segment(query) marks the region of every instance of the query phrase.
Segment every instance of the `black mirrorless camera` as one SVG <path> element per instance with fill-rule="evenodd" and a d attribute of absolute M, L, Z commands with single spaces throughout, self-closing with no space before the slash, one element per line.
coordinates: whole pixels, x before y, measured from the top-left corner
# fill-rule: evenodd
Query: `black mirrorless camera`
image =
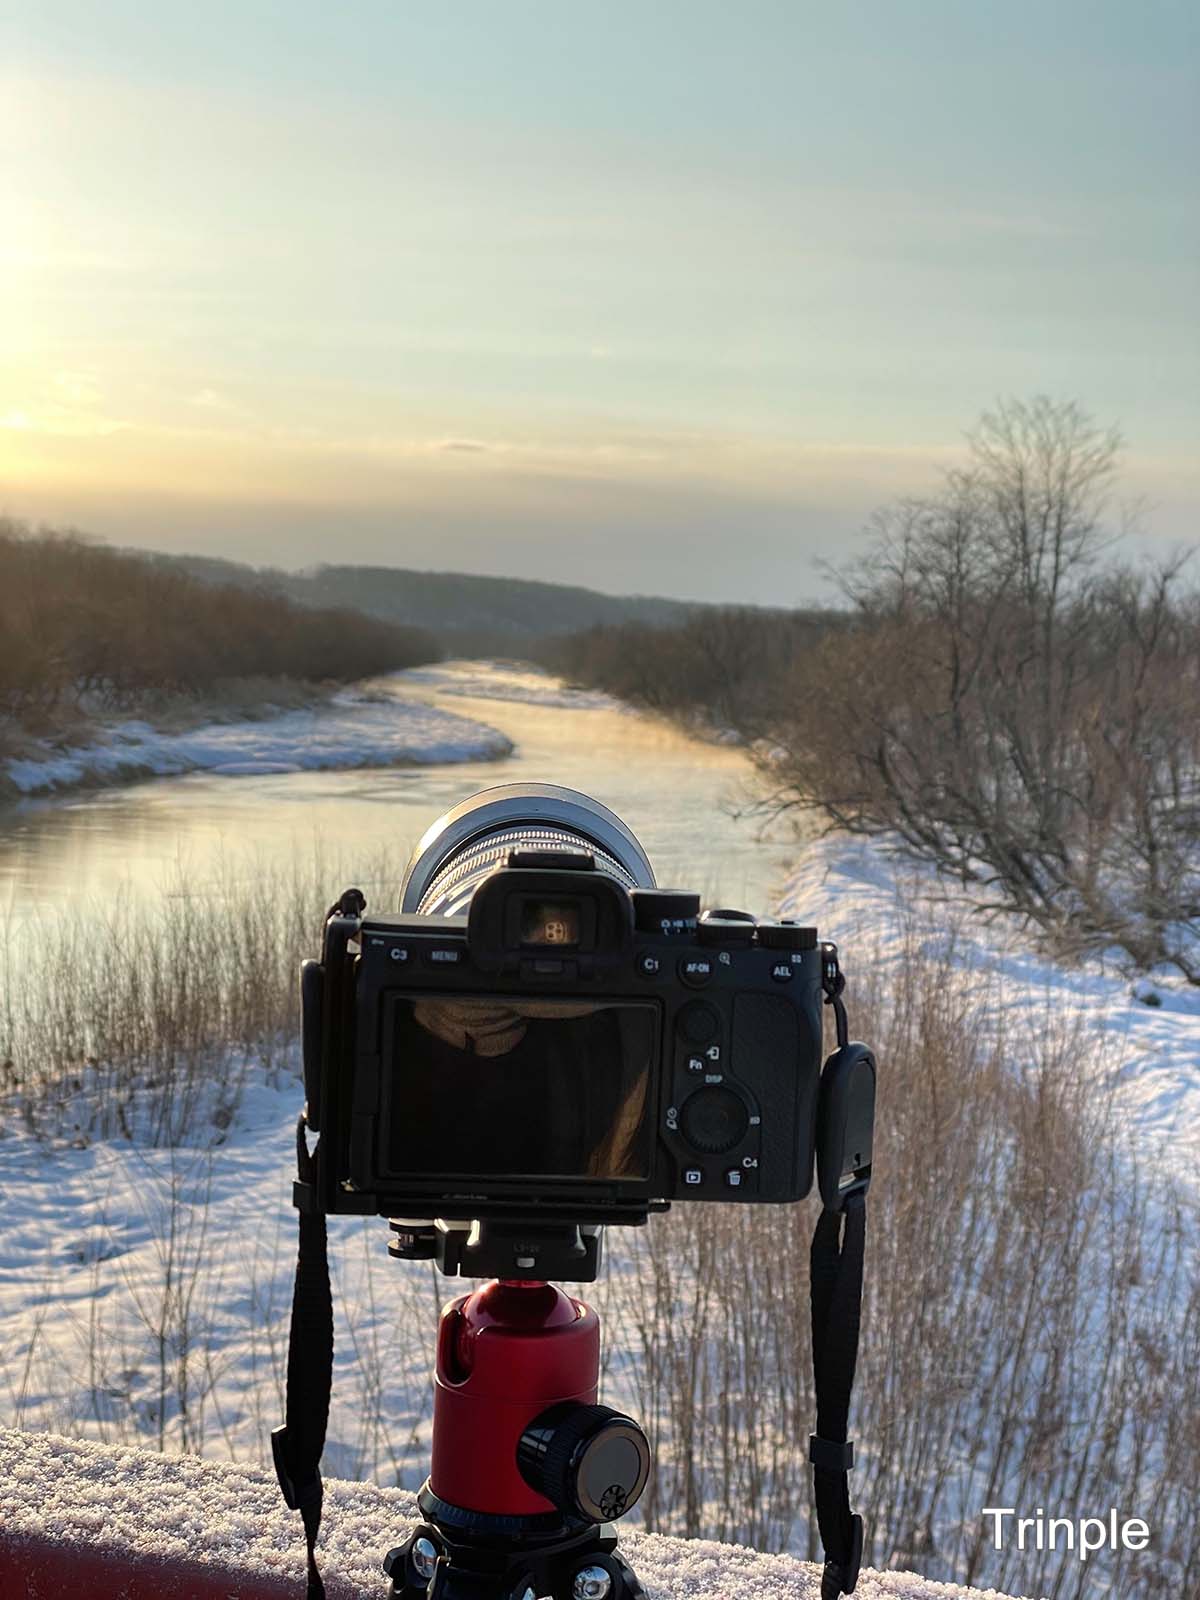
<path fill-rule="evenodd" d="M 596 1232 L 596 1224 L 640 1221 L 672 1200 L 792 1203 L 811 1189 L 818 1124 L 823 1000 L 836 987 L 836 951 L 810 927 L 701 908 L 698 894 L 658 889 L 641 846 L 619 818 L 586 796 L 550 785 L 509 785 L 476 795 L 433 824 L 410 863 L 399 912 L 367 916 L 362 894 L 349 889 L 327 916 L 322 959 L 301 971 L 307 1126 L 320 1135 L 309 1183 L 298 1185 L 297 1204 L 326 1213 L 371 1213 L 392 1217 L 400 1256 L 436 1255 L 445 1270 L 470 1270 L 470 1225 L 485 1220 L 509 1241 L 505 1267 L 546 1274 L 545 1240 Z M 840 1084 L 822 1090 L 821 1120 L 834 1124 L 833 1144 L 823 1157 L 822 1190 L 867 1179 L 871 1158 L 866 1089 L 873 1109 L 874 1066 L 864 1048 Z M 543 1242 L 536 1261 L 520 1245 L 535 1236 Z"/>

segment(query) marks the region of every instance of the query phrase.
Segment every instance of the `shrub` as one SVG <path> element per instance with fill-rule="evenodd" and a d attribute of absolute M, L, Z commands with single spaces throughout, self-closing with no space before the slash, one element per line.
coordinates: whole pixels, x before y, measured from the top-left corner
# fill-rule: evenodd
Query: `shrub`
<path fill-rule="evenodd" d="M 274 592 L 210 583 L 142 556 L 96 545 L 73 533 L 33 532 L 12 520 L 0 520 L 0 714 L 25 727 L 83 702 L 127 710 L 150 692 L 201 695 L 232 679 L 258 677 L 343 682 L 433 659 L 440 653 L 431 635 L 343 609 L 308 609 Z"/>

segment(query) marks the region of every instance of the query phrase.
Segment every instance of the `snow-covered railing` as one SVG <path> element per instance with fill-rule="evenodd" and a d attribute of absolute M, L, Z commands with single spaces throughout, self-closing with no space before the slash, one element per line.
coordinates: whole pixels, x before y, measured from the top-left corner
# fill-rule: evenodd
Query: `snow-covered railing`
<path fill-rule="evenodd" d="M 297 1517 L 283 1507 L 273 1475 L 260 1470 L 0 1428 L 0 1595 L 35 1600 L 220 1600 L 296 1600 L 303 1594 L 304 1550 Z M 653 1600 L 819 1600 L 818 1569 L 791 1556 L 762 1554 L 737 1546 L 648 1535 L 631 1528 L 622 1534 L 622 1546 Z M 333 1481 L 326 1484 L 326 1514 L 320 1558 L 330 1600 L 385 1600 L 389 1587 L 379 1565 L 388 1548 L 401 1542 L 415 1520 L 415 1498 L 409 1491 Z M 909 1574 L 862 1572 L 854 1600 L 1008 1600 L 992 1591 L 958 1589 Z"/>

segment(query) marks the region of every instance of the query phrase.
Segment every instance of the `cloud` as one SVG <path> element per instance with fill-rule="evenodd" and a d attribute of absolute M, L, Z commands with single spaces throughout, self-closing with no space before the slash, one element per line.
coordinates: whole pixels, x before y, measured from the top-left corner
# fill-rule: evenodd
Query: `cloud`
<path fill-rule="evenodd" d="M 87 371 L 68 370 L 55 372 L 51 381 L 51 387 L 57 398 L 68 404 L 88 409 L 97 406 L 104 397 L 94 374 Z"/>
<path fill-rule="evenodd" d="M 230 418 L 247 418 L 250 414 L 245 406 L 232 399 L 226 394 L 207 386 L 197 391 L 189 397 L 189 403 L 198 409 Z"/>

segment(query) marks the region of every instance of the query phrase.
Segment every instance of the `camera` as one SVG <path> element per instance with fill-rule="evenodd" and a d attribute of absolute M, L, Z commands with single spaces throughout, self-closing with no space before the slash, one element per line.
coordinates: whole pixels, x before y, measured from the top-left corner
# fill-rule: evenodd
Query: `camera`
<path fill-rule="evenodd" d="M 400 911 L 367 916 L 361 893 L 349 889 L 327 916 L 322 959 L 301 969 L 307 1126 L 320 1135 L 311 1190 L 297 1202 L 327 1213 L 374 1213 L 413 1221 L 530 1218 L 584 1224 L 637 1221 L 669 1201 L 793 1202 L 811 1189 L 820 1076 L 824 953 L 815 928 L 727 910 L 701 911 L 697 893 L 660 889 L 638 841 L 617 817 L 590 797 L 552 785 L 508 785 L 478 793 L 439 819 L 420 842 L 406 875 Z"/>
<path fill-rule="evenodd" d="M 271 1435 L 277 1474 L 287 1505 L 303 1511 L 312 1591 L 321 1503 L 320 1470 L 334 1361 L 326 1214 L 387 1215 L 395 1258 L 434 1261 L 444 1274 L 493 1280 L 443 1306 L 438 1328 L 431 1472 L 417 1498 L 422 1521 L 383 1563 L 400 1598 L 593 1594 L 636 1600 L 645 1592 L 620 1554 L 611 1521 L 636 1503 L 651 1470 L 650 1442 L 633 1418 L 599 1403 L 600 1327 L 596 1313 L 548 1280 L 595 1281 L 605 1225 L 641 1223 L 676 1200 L 789 1203 L 805 1198 L 816 1170 L 823 1208 L 812 1243 L 812 1331 L 818 1414 L 827 1431 L 810 1439 L 822 1530 L 838 1528 L 821 1592 L 851 1592 L 862 1553 L 862 1520 L 848 1512 L 846 1417 L 860 1309 L 866 1195 L 871 1176 L 875 1065 L 867 1046 L 849 1041 L 836 948 L 808 926 L 701 907 L 698 894 L 660 888 L 639 841 L 613 813 L 586 794 L 538 783 L 486 789 L 445 813 L 422 838 L 405 875 L 399 911 L 367 916 L 362 892 L 348 888 L 326 915 L 321 959 L 301 966 L 302 1034 L 307 1103 L 297 1129 L 299 1243 L 288 1357 L 287 1421 Z M 823 1003 L 833 1007 L 839 1046 L 821 1066 Z M 827 1358 L 831 1340 L 847 1341 L 848 1359 Z"/>

